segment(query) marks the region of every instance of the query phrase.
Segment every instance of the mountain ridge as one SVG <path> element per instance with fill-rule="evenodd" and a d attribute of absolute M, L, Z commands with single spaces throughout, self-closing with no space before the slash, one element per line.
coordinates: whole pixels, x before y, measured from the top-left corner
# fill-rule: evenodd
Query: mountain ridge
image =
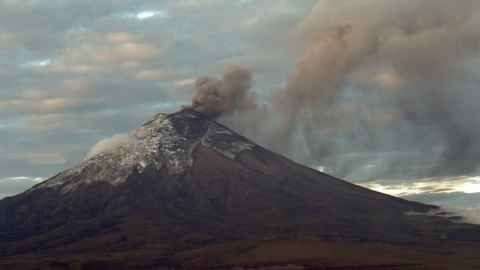
<path fill-rule="evenodd" d="M 24 193 L 0 200 L 0 257 L 66 250 L 71 254 L 90 252 L 109 253 L 145 250 L 155 247 L 162 258 L 173 258 L 176 253 L 243 240 L 280 239 L 288 240 L 315 239 L 319 241 L 337 241 L 349 243 L 386 243 L 403 246 L 416 245 L 435 245 L 447 241 L 480 241 L 480 226 L 452 222 L 437 216 L 410 216 L 404 214 L 410 211 L 425 213 L 438 207 L 405 200 L 369 190 L 295 163 L 284 157 L 271 152 L 196 111 L 189 109 L 171 114 L 157 114 L 129 135 L 134 141 L 95 156 L 37 185 Z"/>
<path fill-rule="evenodd" d="M 32 190 L 48 187 L 55 187 L 63 184 L 57 181 L 72 177 L 89 167 L 89 165 L 101 163 L 108 167 L 113 166 L 122 169 L 131 169 L 135 168 L 140 172 L 148 165 L 152 165 L 161 170 L 164 165 L 172 176 L 179 174 L 186 170 L 186 166 L 190 166 L 192 161 L 190 152 L 196 145 L 189 145 L 187 138 L 178 135 L 174 130 L 171 120 L 166 114 L 157 114 L 151 118 L 140 128 L 130 133 L 129 136 L 132 140 L 114 148 L 103 152 L 89 158 L 75 167 L 68 169 L 53 177 L 33 187 Z M 215 136 L 215 132 L 220 133 L 222 132 L 233 136 L 233 132 L 224 126 L 220 125 L 214 132 L 212 128 L 208 127 L 201 139 L 202 144 L 206 145 L 230 158 L 234 158 L 235 153 L 254 145 L 251 141 L 244 140 L 233 143 L 230 147 L 223 149 L 208 144 L 210 137 Z M 110 175 L 107 177 L 101 175 L 98 177 L 87 176 L 89 181 L 105 181 L 115 178 L 111 184 L 115 186 L 125 181 L 125 177 L 121 175 Z M 204 116 L 190 109 L 186 109 L 183 113 L 187 117 L 199 120 Z M 72 186 L 66 186 L 62 192 L 68 192 Z M 119 163 L 119 167 L 114 165 Z"/>

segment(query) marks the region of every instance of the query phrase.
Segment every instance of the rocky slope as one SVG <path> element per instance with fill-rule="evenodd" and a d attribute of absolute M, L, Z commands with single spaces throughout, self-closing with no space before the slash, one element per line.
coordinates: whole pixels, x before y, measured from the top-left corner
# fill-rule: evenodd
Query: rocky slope
<path fill-rule="evenodd" d="M 405 214 L 410 212 L 425 213 L 437 207 L 408 201 L 378 193 L 349 183 L 300 165 L 261 147 L 208 118 L 192 110 L 184 110 L 173 114 L 158 114 L 130 134 L 131 140 L 123 145 L 88 159 L 77 166 L 61 173 L 23 193 L 0 201 L 0 254 L 7 256 L 49 252 L 71 254 L 89 252 L 110 254 L 117 252 L 149 250 L 154 247 L 163 264 L 168 265 L 178 252 L 241 240 L 282 239 L 286 240 L 309 239 L 324 241 L 388 243 L 398 245 L 436 244 L 451 241 L 479 241 L 480 231 L 478 226 L 452 222 L 441 217 Z"/>

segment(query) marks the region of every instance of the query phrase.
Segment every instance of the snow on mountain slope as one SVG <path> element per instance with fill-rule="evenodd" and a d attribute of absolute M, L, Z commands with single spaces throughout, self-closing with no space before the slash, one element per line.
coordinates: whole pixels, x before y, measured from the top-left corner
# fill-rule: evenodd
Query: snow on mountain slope
<path fill-rule="evenodd" d="M 99 181 L 103 181 L 115 186 L 125 182 L 132 169 L 141 172 L 147 167 L 154 167 L 158 169 L 165 168 L 170 176 L 177 176 L 182 174 L 193 164 L 192 150 L 199 143 L 234 160 L 241 151 L 251 149 L 255 144 L 236 135 L 226 128 L 210 121 L 200 114 L 192 110 L 186 110 L 184 116 L 194 121 L 203 119 L 204 129 L 203 134 L 193 140 L 182 133 L 182 129 L 174 125 L 174 116 L 160 113 L 149 119 L 143 126 L 128 135 L 133 139 L 117 147 L 89 158 L 77 166 L 62 172 L 42 183 L 34 187 L 29 191 L 45 188 L 59 189 L 62 194 L 75 190 L 80 184 L 88 184 Z"/>

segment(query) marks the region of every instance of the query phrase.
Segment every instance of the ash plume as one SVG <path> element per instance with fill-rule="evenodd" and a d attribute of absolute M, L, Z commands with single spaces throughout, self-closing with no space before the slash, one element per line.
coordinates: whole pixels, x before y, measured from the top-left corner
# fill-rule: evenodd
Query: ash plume
<path fill-rule="evenodd" d="M 226 76 L 232 72 L 232 67 L 226 70 L 222 80 L 203 77 L 197 78 L 197 91 L 191 107 L 216 117 L 237 131 L 276 151 L 307 165 L 327 164 L 333 174 L 341 177 L 366 165 L 361 155 L 353 155 L 366 152 L 376 154 L 388 167 L 387 173 L 377 172 L 376 178 L 397 173 L 406 177 L 458 174 L 468 174 L 476 170 L 480 162 L 480 110 L 475 101 L 480 100 L 478 68 L 480 39 L 480 2 L 475 0 L 425 0 L 421 1 L 407 0 L 390 1 L 378 0 L 350 1 L 344 0 L 326 0 L 317 2 L 309 17 L 299 24 L 294 39 L 310 39 L 311 44 L 299 58 L 294 69 L 289 74 L 284 88 L 274 91 L 266 104 L 260 105 L 247 95 L 252 74 L 242 68 L 244 76 Z M 414 158 L 391 154 L 403 151 L 416 153 Z"/>
<path fill-rule="evenodd" d="M 245 110 L 253 108 L 256 106 L 255 97 L 249 91 L 251 87 L 252 73 L 250 70 L 236 66 L 228 66 L 225 70 L 221 79 L 204 76 L 196 78 L 195 84 L 196 92 L 192 100 L 192 104 L 184 107 L 193 109 L 215 119 L 225 114 L 228 115 L 234 114 L 235 110 Z"/>

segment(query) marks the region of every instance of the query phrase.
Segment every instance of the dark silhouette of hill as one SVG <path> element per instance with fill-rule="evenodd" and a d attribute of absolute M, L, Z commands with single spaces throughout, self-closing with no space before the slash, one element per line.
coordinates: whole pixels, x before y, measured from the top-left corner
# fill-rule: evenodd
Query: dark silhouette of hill
<path fill-rule="evenodd" d="M 261 147 L 197 112 L 189 109 L 172 114 L 157 114 L 130 135 L 132 141 L 86 160 L 77 166 L 61 173 L 23 193 L 0 201 L 0 269 L 27 269 L 46 266 L 52 269 L 160 269 L 164 267 L 204 268 L 241 265 L 262 266 L 293 263 L 310 267 L 332 266 L 351 267 L 392 267 L 388 268 L 347 268 L 355 269 L 433 269 L 437 268 L 418 268 L 437 263 L 439 268 L 451 265 L 476 266 L 475 256 L 480 235 L 480 226 L 451 221 L 439 215 L 410 215 L 406 213 L 428 213 L 439 208 L 385 195 L 363 188 L 295 163 Z M 371 262 L 359 258 L 371 257 Z M 355 257 L 355 252 L 364 255 Z"/>

